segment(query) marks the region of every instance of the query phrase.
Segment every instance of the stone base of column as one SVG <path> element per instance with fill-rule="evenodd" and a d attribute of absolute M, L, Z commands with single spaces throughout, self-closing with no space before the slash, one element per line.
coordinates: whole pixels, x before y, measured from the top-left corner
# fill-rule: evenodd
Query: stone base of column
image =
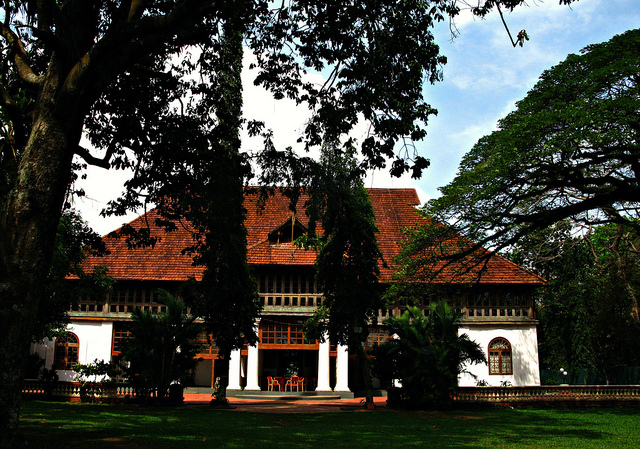
<path fill-rule="evenodd" d="M 323 388 L 319 387 L 314 390 L 314 391 L 319 392 L 330 392 L 335 391 L 330 388 Z"/>
<path fill-rule="evenodd" d="M 242 391 L 242 388 L 231 388 L 227 387 L 227 394 L 230 391 Z"/>

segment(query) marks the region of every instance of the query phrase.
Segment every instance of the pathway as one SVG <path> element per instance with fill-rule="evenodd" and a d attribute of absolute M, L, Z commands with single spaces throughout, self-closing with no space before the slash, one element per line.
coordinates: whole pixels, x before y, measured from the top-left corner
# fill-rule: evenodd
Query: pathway
<path fill-rule="evenodd" d="M 230 408 L 221 408 L 221 410 L 240 411 L 246 411 L 262 413 L 331 413 L 352 411 L 366 411 L 364 404 L 364 398 L 343 399 L 335 400 L 318 400 L 310 399 L 289 401 L 273 400 L 246 399 L 230 397 L 229 400 Z M 201 394 L 185 393 L 184 396 L 185 405 L 190 406 L 208 407 L 212 396 L 208 394 Z M 376 410 L 386 410 L 386 397 L 374 397 L 374 402 L 376 406 Z"/>

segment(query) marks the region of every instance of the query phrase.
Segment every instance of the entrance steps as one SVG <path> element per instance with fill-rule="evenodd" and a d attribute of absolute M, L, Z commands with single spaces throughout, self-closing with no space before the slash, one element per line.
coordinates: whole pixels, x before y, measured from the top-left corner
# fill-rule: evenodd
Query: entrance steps
<path fill-rule="evenodd" d="M 259 391 L 227 390 L 227 396 L 242 399 L 265 400 L 292 401 L 319 401 L 332 400 L 349 399 L 354 398 L 354 393 L 350 392 L 314 392 L 298 392 L 264 391 Z"/>
<path fill-rule="evenodd" d="M 256 391 L 234 390 L 226 390 L 227 397 L 231 397 L 241 399 L 264 400 L 293 401 L 321 401 L 330 400 L 351 399 L 355 397 L 354 392 L 340 392 L 336 391 L 320 392 L 313 391 L 301 392 L 275 391 Z M 213 394 L 212 388 L 195 387 L 186 387 L 184 393 L 201 394 Z"/>

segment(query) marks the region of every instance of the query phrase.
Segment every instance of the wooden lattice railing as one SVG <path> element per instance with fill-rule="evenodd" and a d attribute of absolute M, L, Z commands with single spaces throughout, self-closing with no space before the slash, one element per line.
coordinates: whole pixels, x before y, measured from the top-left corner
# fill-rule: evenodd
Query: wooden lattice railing
<path fill-rule="evenodd" d="M 640 386 L 635 385 L 609 386 L 602 385 L 590 386 L 542 386 L 520 387 L 459 387 L 453 395 L 455 402 L 474 403 L 532 403 L 565 402 L 569 403 L 584 402 L 640 402 Z"/>

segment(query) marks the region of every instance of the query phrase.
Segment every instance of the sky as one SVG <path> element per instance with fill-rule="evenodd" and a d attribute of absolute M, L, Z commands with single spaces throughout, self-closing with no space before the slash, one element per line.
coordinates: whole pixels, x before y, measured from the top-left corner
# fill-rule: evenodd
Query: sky
<path fill-rule="evenodd" d="M 481 137 L 495 131 L 498 120 L 507 115 L 535 84 L 543 71 L 561 62 L 571 53 L 578 53 L 587 45 L 607 41 L 615 35 L 640 26 L 640 0 L 580 0 L 569 6 L 559 5 L 557 0 L 530 0 L 529 6 L 517 8 L 513 13 L 504 13 L 512 36 L 525 29 L 530 39 L 521 47 L 513 47 L 496 11 L 482 21 L 464 13 L 457 20 L 458 36 L 453 40 L 448 23 L 441 24 L 435 29 L 436 41 L 448 61 L 444 68 L 444 80 L 433 85 L 427 84 L 422 88 L 427 102 L 438 110 L 438 115 L 429 119 L 427 139 L 416 144 L 419 153 L 432 163 L 419 180 L 413 180 L 408 176 L 394 180 L 384 171 L 369 173 L 365 182 L 367 187 L 414 187 L 423 202 L 440 195 L 438 189 L 454 179 L 461 159 Z M 245 89 L 244 112 L 246 118 L 263 120 L 274 132 L 274 142 L 280 149 L 290 146 L 296 147 L 296 140 L 308 115 L 307 111 L 287 100 L 275 100 L 266 92 L 251 85 L 252 73 L 245 72 L 243 78 Z M 86 180 L 78 183 L 87 193 L 86 197 L 76 200 L 75 206 L 97 233 L 104 235 L 136 217 L 136 213 L 123 217 L 102 218 L 99 213 L 109 200 L 117 197 L 128 174 L 92 167 Z M 260 143 L 243 136 L 243 150 L 249 151 Z M 354 130 L 353 137 L 360 138 L 366 133 L 364 124 Z M 321 82 L 321 74 L 311 75 Z M 251 60 L 252 55 L 245 54 L 245 61 Z"/>

